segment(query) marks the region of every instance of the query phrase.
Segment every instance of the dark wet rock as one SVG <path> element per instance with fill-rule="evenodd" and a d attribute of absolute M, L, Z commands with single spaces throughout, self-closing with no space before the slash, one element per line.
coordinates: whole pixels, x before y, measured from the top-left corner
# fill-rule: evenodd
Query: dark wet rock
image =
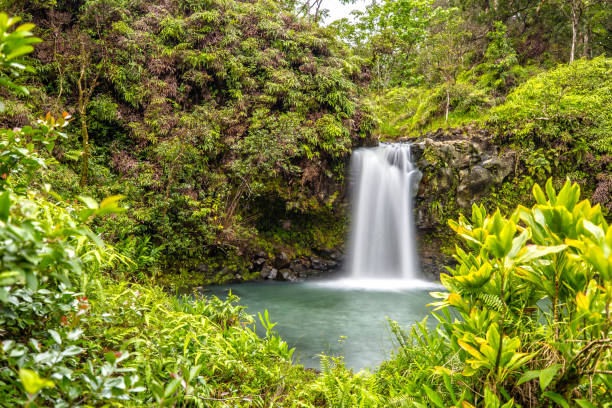
<path fill-rule="evenodd" d="M 461 129 L 440 130 L 426 134 L 420 138 L 412 141 L 412 152 L 413 158 L 423 175 L 419 187 L 415 203 L 416 223 L 418 229 L 430 229 L 438 227 L 445 227 L 446 219 L 455 217 L 460 209 L 467 209 L 487 196 L 495 186 L 499 186 L 515 172 L 516 155 L 514 151 L 500 152 L 497 146 L 492 142 L 492 137 L 484 130 L 467 128 Z"/>
<path fill-rule="evenodd" d="M 312 258 L 312 268 L 319 271 L 323 271 L 331 269 L 332 265 L 329 263 L 334 261 L 326 261 L 320 258 Z"/>
<path fill-rule="evenodd" d="M 284 268 L 279 271 L 279 276 L 278 274 L 277 279 L 282 277 L 282 281 L 283 280 L 291 282 L 296 282 L 300 280 L 298 274 L 295 273 L 295 272 L 288 268 Z"/>
<path fill-rule="evenodd" d="M 294 272 L 298 274 L 304 272 L 307 268 L 303 261 L 301 260 L 292 260 L 290 264 L 289 268 Z"/>
<path fill-rule="evenodd" d="M 331 259 L 338 262 L 342 260 L 343 259 L 343 255 L 342 252 L 339 251 L 335 251 L 331 253 L 330 256 Z"/>
<path fill-rule="evenodd" d="M 264 265 L 260 272 L 260 277 L 263 279 L 272 279 L 272 280 L 276 279 L 277 275 L 277 269 L 274 268 L 268 264 Z"/>
<path fill-rule="evenodd" d="M 303 256 L 291 259 L 287 252 L 281 251 L 277 257 L 272 260 L 257 256 L 251 261 L 249 270 L 252 272 L 259 272 L 259 279 L 277 280 L 296 281 L 326 274 L 338 268 L 343 258 L 343 251 L 339 250 L 322 251 L 316 255 L 310 256 Z"/>
<path fill-rule="evenodd" d="M 498 184 L 502 183 L 507 176 L 514 172 L 516 167 L 517 161 L 517 154 L 514 152 L 507 152 L 508 153 L 488 159 L 482 162 L 482 166 L 491 172 L 494 178 L 494 182 Z"/>
<path fill-rule="evenodd" d="M 274 266 L 279 269 L 286 268 L 289 266 L 291 259 L 289 255 L 284 251 L 281 251 L 274 261 Z"/>
<path fill-rule="evenodd" d="M 456 202 L 460 207 L 465 209 L 470 208 L 472 203 L 481 199 L 486 194 L 494 179 L 494 178 L 490 171 L 479 165 L 478 165 L 465 169 L 464 169 L 459 172 L 459 183 L 457 190 Z"/>
<path fill-rule="evenodd" d="M 443 250 L 445 243 L 443 240 L 433 239 L 424 235 L 420 235 L 418 241 L 418 248 L 421 270 L 424 278 L 430 280 L 438 281 L 441 273 L 447 273 L 446 267 L 455 265 L 456 261 Z"/>
<path fill-rule="evenodd" d="M 412 143 L 411 150 L 413 160 L 422 173 L 422 177 L 414 204 L 415 222 L 419 239 L 419 253 L 422 271 L 426 278 L 437 279 L 441 273 L 446 271 L 445 266 L 453 265 L 455 261 L 449 255 L 454 249 L 457 238 L 448 227 L 447 220 L 456 218 L 471 207 L 473 203 L 479 203 L 496 189 L 513 177 L 516 171 L 517 153 L 511 150 L 501 151 L 493 141 L 493 137 L 486 130 L 469 128 L 440 130 L 428 133 L 419 138 L 405 141 Z"/>

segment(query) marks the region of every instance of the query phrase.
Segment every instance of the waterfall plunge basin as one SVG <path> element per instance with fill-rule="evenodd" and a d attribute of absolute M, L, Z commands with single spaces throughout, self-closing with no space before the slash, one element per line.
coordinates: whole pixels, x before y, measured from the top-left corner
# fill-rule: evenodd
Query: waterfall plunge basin
<path fill-rule="evenodd" d="M 428 315 L 429 290 L 438 290 L 440 285 L 420 279 L 419 264 L 416 251 L 413 208 L 412 203 L 421 175 L 412 161 L 410 144 L 382 144 L 377 147 L 356 149 L 351 159 L 350 188 L 352 192 L 351 231 L 345 277 L 332 280 L 309 281 L 294 284 L 277 282 L 248 283 L 212 288 L 212 293 L 221 297 L 229 291 L 239 296 L 248 313 L 255 315 L 268 309 L 271 320 L 278 323 L 275 329 L 291 347 L 295 347 L 297 361 L 310 368 L 320 368 L 320 355 L 342 356 L 347 367 L 357 370 L 364 368 L 374 368 L 389 356 L 394 348 L 393 337 L 387 319 L 397 321 L 405 330 Z M 263 329 L 256 323 L 260 335 Z M 436 323 L 429 319 L 429 324 Z"/>
<path fill-rule="evenodd" d="M 208 288 L 208 293 L 224 298 L 230 291 L 240 297 L 240 304 L 247 307 L 247 313 L 254 315 L 256 331 L 261 335 L 266 334 L 257 318 L 257 314 L 268 310 L 271 321 L 278 323 L 274 328 L 288 344 L 296 349 L 294 356 L 297 362 L 308 368 L 320 368 L 320 355 L 343 356 L 346 366 L 357 371 L 365 368 L 374 369 L 391 354 L 395 347 L 392 334 L 389 329 L 387 318 L 397 321 L 405 329 L 409 329 L 411 325 L 427 316 L 430 310 L 426 305 L 434 300 L 428 293 L 432 290 L 439 290 L 440 286 L 434 283 L 420 280 L 380 279 L 357 280 L 348 279 L 310 281 L 294 283 L 271 281 L 234 284 Z M 436 324 L 431 317 L 427 323 Z"/>

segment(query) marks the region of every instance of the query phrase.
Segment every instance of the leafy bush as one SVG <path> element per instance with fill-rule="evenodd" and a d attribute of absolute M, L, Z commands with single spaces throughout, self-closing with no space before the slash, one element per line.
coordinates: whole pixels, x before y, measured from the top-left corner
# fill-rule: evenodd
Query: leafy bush
<path fill-rule="evenodd" d="M 448 292 L 432 293 L 438 299 L 434 316 L 440 322 L 434 331 L 423 320 L 406 333 L 392 321 L 391 327 L 399 346 L 394 359 L 384 363 L 375 374 L 352 377 L 339 361 L 332 365 L 326 360 L 324 371 L 315 388 L 331 406 L 385 406 L 446 407 L 450 406 L 479 407 L 551 406 L 610 407 L 612 348 L 610 309 L 612 302 L 612 229 L 605 220 L 599 206 L 592 206 L 587 200 L 579 201 L 580 187 L 568 181 L 557 193 L 549 180 L 544 191 L 536 184 L 532 190 L 537 204 L 530 208 L 520 206 L 506 218 L 498 211 L 489 216 L 483 207 L 473 206 L 471 222 L 464 217 L 449 223 L 466 245 L 456 249 L 457 266 L 440 278 Z"/>
<path fill-rule="evenodd" d="M 538 75 L 524 83 L 509 94 L 505 103 L 491 111 L 490 124 L 501 132 L 513 134 L 513 139 L 521 144 L 549 145 L 551 142 L 554 147 L 561 145 L 575 146 L 581 139 L 585 140 L 589 149 L 598 154 L 612 154 L 612 114 L 609 108 L 612 104 L 612 60 L 602 56 L 591 60 L 578 60 L 568 65 L 561 65 L 555 69 Z"/>
<path fill-rule="evenodd" d="M 23 94 L 27 94 L 28 90 L 25 86 L 15 83 L 15 78 L 19 77 L 24 71 L 28 71 L 32 72 L 32 68 L 23 62 L 23 57 L 35 50 L 31 45 L 42 41 L 38 38 L 33 36 L 31 31 L 35 26 L 31 24 L 16 25 L 22 20 L 18 17 L 10 17 L 4 13 L 0 13 L 0 37 L 2 40 L 2 47 L 0 50 L 0 86 L 11 89 Z M 4 112 L 4 104 L 0 100 L 0 112 Z"/>
<path fill-rule="evenodd" d="M 371 132 L 371 118 L 358 99 L 358 86 L 368 78 L 362 61 L 351 56 L 347 49 L 326 30 L 288 12 L 285 6 L 273 1 L 214 1 L 202 3 L 184 0 L 164 3 L 95 0 L 61 5 L 50 11 L 48 6 L 24 5 L 36 20 L 50 22 L 53 28 L 42 33 L 44 42 L 35 51 L 36 75 L 29 79 L 41 87 L 40 98 L 30 104 L 32 112 L 47 106 L 49 99 L 70 111 L 82 108 L 77 97 L 82 68 L 91 96 L 85 110 L 91 142 L 90 187 L 87 193 L 101 200 L 106 195 L 125 194 L 131 210 L 121 218 L 130 218 L 128 232 L 117 229 L 119 222 L 98 223 L 95 230 L 112 241 L 125 234 L 145 239 L 162 248 L 157 257 L 163 271 L 195 271 L 205 258 L 218 265 L 233 266 L 227 259 L 259 252 L 267 236 L 256 228 L 263 216 L 260 210 L 284 202 L 283 217 L 314 215 L 322 211 L 333 217 L 343 208 L 327 196 L 340 195 L 349 150 Z M 73 143 L 53 152 L 59 163 L 48 180 L 61 194 L 74 194 L 72 180 L 80 149 Z M 276 256 L 282 249 L 296 245 L 291 240 L 270 246 Z M 77 23 L 74 30 L 67 30 L 63 18 Z M 201 282 L 210 280 L 218 269 L 201 277 Z M 244 276 L 248 272 L 243 264 L 238 271 Z"/>
<path fill-rule="evenodd" d="M 97 216 L 120 212 L 118 205 L 121 196 L 112 196 L 99 203 L 88 197 L 65 201 L 46 185 L 37 190 L 40 173 L 51 160 L 45 158 L 44 151 L 51 151 L 70 118 L 66 113 L 57 120 L 49 114 L 33 127 L 1 131 L 0 158 L 0 285 L 0 393 L 2 406 L 53 406 L 58 407 L 140 405 L 175 406 L 180 403 L 195 406 L 226 406 L 226 401 L 235 406 L 263 406 L 264 401 L 275 401 L 292 392 L 297 381 L 307 381 L 312 375 L 291 363 L 292 350 L 274 332 L 267 313 L 260 319 L 267 332 L 264 340 L 246 325 L 253 322 L 231 295 L 227 301 L 170 296 L 158 289 L 114 283 L 104 272 L 122 262 L 132 269 L 132 263 L 103 242 L 87 225 Z M 138 259 L 140 267 L 151 267 L 157 262 L 159 250 L 144 241 L 135 244 L 133 239 L 123 239 L 123 249 Z M 0 36 L 0 50 L 5 40 Z"/>

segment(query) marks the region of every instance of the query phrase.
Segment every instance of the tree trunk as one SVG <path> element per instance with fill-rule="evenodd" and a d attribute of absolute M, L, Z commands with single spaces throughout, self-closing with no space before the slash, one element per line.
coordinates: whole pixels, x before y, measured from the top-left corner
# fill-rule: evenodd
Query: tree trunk
<path fill-rule="evenodd" d="M 578 26 L 576 10 L 574 6 L 572 6 L 572 40 L 570 58 L 570 63 L 574 61 L 575 57 L 575 50 L 577 34 L 577 24 Z"/>
<path fill-rule="evenodd" d="M 81 117 L 82 148 L 83 148 L 82 154 L 81 169 L 80 187 L 82 188 L 86 186 L 88 181 L 88 163 L 90 155 L 90 149 L 88 132 L 86 118 L 86 105 L 84 105 L 79 107 L 79 113 Z"/>
<path fill-rule="evenodd" d="M 100 73 L 100 69 L 98 66 L 96 74 L 93 78 L 88 80 L 87 70 L 91 54 L 86 51 L 85 43 L 82 40 L 81 45 L 80 75 L 77 82 L 78 90 L 78 111 L 80 116 L 82 139 L 82 152 L 81 171 L 80 186 L 85 187 L 88 182 L 88 166 L 91 153 L 86 116 L 87 107 L 93 92 L 95 90 Z"/>
<path fill-rule="evenodd" d="M 446 103 L 445 118 L 445 122 L 449 121 L 448 120 L 450 105 L 450 97 L 449 90 L 447 87 L 446 94 Z"/>
<path fill-rule="evenodd" d="M 81 126 L 82 146 L 80 185 L 81 188 L 86 187 L 88 180 L 88 164 L 90 152 L 88 131 L 87 126 L 86 113 L 87 101 L 85 85 L 86 78 L 85 71 L 85 62 L 81 60 L 81 69 L 80 76 L 77 83 L 79 95 L 78 96 L 78 110 L 80 117 Z M 84 49 L 82 49 L 83 56 L 84 54 Z"/>

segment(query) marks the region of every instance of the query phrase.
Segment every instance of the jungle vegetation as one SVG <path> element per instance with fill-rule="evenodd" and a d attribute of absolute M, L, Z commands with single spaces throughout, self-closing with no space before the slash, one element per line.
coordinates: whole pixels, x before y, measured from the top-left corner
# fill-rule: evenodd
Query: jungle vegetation
<path fill-rule="evenodd" d="M 464 1 L 404 0 L 374 2 L 352 22 L 345 19 L 323 27 L 325 2 L 206 0 L 0 0 L 0 343 L 0 406 L 390 407 L 611 407 L 612 386 L 612 229 L 610 225 L 612 179 L 612 6 L 605 0 L 528 0 Z M 436 293 L 431 317 L 440 323 L 432 330 L 423 321 L 408 330 L 389 322 L 398 344 L 397 352 L 374 372 L 352 373 L 339 358 L 324 357 L 320 373 L 310 371 L 291 361 L 293 351 L 274 331 L 274 316 L 258 315 L 267 335 L 259 337 L 239 300 L 172 296 L 163 284 L 217 282 L 239 276 L 250 280 L 248 265 L 254 253 L 305 255 L 341 246 L 345 225 L 346 164 L 352 148 L 385 140 L 412 137 L 437 127 L 487 128 L 501 148 L 517 148 L 524 153 L 522 182 L 510 181 L 500 190 L 521 189 L 501 206 L 492 198 L 447 224 L 457 235 L 456 265 L 440 278 L 447 291 Z"/>

